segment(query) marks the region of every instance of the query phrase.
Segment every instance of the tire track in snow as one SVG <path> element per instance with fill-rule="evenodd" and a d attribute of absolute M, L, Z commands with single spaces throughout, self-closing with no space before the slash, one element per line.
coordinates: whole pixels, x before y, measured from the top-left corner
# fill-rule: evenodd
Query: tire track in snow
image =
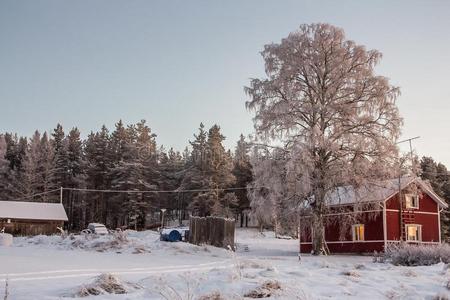
<path fill-rule="evenodd" d="M 225 269 L 233 267 L 235 264 L 225 261 L 217 261 L 208 263 L 192 265 L 168 266 L 162 266 L 147 268 L 137 268 L 115 269 L 94 269 L 60 270 L 33 272 L 20 273 L 0 274 L 0 282 L 5 282 L 7 278 L 10 281 L 25 281 L 46 280 L 70 278 L 83 277 L 92 277 L 97 276 L 103 273 L 111 273 L 115 275 L 149 274 L 175 273 L 204 271 L 214 269 Z M 48 276 L 27 277 L 31 275 L 44 275 L 49 274 Z M 73 274 L 66 274 L 68 273 L 75 273 Z M 54 274 L 56 275 L 49 275 Z"/>

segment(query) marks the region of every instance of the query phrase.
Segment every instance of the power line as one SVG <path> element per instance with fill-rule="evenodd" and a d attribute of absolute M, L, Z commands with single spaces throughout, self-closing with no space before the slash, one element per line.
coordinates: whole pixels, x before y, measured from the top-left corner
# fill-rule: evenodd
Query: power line
<path fill-rule="evenodd" d="M 450 172 L 445 173 L 443 172 L 435 172 L 425 171 L 421 171 L 421 173 L 430 174 L 430 175 L 443 176 L 450 176 Z"/>
<path fill-rule="evenodd" d="M 58 189 L 54 189 L 49 191 L 44 192 L 35 194 L 32 194 L 32 195 L 17 199 L 9 200 L 7 201 L 19 201 L 28 200 L 38 196 L 42 196 L 48 194 L 56 192 L 61 190 L 59 187 Z"/>
<path fill-rule="evenodd" d="M 176 193 L 193 192 L 197 192 L 220 191 L 224 191 L 243 190 L 263 188 L 265 187 L 245 187 L 223 188 L 200 189 L 178 190 L 180 189 L 170 190 L 122 190 L 102 189 L 98 189 L 76 188 L 66 188 L 64 187 L 61 189 L 66 190 L 78 191 L 91 192 L 116 193 Z"/>

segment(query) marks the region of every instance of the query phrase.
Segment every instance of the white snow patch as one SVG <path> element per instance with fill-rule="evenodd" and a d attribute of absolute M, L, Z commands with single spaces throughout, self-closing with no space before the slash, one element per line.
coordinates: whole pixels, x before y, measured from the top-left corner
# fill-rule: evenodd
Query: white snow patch
<path fill-rule="evenodd" d="M 236 244 L 248 246 L 248 252 L 238 246 L 237 252 L 206 246 L 196 246 L 181 242 L 177 243 L 160 242 L 158 232 L 146 231 L 142 232 L 126 231 L 127 242 L 121 244 L 119 251 L 115 248 L 101 252 L 96 251 L 98 242 L 109 243 L 114 239 L 110 236 L 92 237 L 79 236 L 63 238 L 58 236 L 25 238 L 17 238 L 11 247 L 0 247 L 0 297 L 2 296 L 4 283 L 8 277 L 10 299 L 58 299 L 69 291 L 74 291 L 104 273 L 117 277 L 122 282 L 142 287 L 141 289 L 131 289 L 125 294 L 106 294 L 86 297 L 90 299 L 189 299 L 216 299 L 210 297 L 217 295 L 225 299 L 241 299 L 245 294 L 263 287 L 265 282 L 278 282 L 281 288 L 272 292 L 270 299 L 385 299 L 433 299 L 439 296 L 443 299 L 449 295 L 447 284 L 450 277 L 450 272 L 444 263 L 429 266 L 409 267 L 372 262 L 372 257 L 335 255 L 324 257 L 302 256 L 302 261 L 298 259 L 298 240 L 276 239 L 272 232 L 259 233 L 255 230 L 244 230 L 238 229 L 236 233 Z M 151 251 L 133 255 L 136 245 L 140 245 Z M 74 246 L 73 241 L 81 240 L 83 246 Z"/>

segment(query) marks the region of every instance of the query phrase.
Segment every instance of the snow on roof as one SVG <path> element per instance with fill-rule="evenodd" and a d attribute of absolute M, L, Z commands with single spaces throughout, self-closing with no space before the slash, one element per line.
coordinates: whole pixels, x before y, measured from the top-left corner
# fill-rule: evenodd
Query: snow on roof
<path fill-rule="evenodd" d="M 326 197 L 327 205 L 340 205 L 353 204 L 359 202 L 370 202 L 385 201 L 399 192 L 399 179 L 397 178 L 362 186 L 356 189 L 351 186 L 339 187 L 333 192 L 329 193 Z M 402 190 L 412 183 L 414 182 L 419 185 L 422 189 L 427 194 L 442 207 L 447 207 L 448 205 L 438 196 L 437 196 L 427 184 L 419 178 L 415 177 L 402 177 L 400 181 L 400 186 Z"/>
<path fill-rule="evenodd" d="M 9 201 L 0 201 L 0 218 L 17 219 L 49 220 L 62 221 L 67 221 L 68 219 L 67 215 L 62 204 L 60 203 L 51 203 L 31 202 Z"/>

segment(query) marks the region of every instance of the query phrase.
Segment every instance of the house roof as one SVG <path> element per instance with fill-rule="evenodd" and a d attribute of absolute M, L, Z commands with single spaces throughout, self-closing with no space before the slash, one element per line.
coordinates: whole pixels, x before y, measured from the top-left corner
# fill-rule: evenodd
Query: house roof
<path fill-rule="evenodd" d="M 387 200 L 398 193 L 399 189 L 399 178 L 395 179 L 391 179 L 368 185 L 365 185 L 355 189 L 354 187 L 350 186 L 338 187 L 332 192 L 328 193 L 326 197 L 327 205 L 331 206 L 352 204 L 364 202 L 381 202 Z M 412 183 L 418 184 L 424 192 L 430 196 L 433 200 L 437 202 L 440 207 L 448 207 L 445 201 L 433 192 L 432 188 L 425 183 L 424 181 L 417 177 L 402 177 L 400 180 L 401 191 Z"/>
<path fill-rule="evenodd" d="M 63 221 L 67 221 L 68 219 L 67 215 L 63 206 L 61 203 L 51 203 L 31 202 L 9 201 L 0 201 L 0 218 L 17 219 L 45 220 Z"/>

